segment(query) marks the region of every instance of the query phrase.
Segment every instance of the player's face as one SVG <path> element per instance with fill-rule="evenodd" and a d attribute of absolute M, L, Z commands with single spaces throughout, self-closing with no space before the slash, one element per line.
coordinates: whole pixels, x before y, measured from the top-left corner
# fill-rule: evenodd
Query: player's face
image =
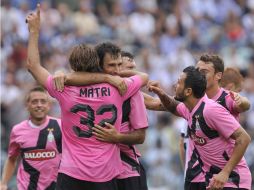
<path fill-rule="evenodd" d="M 119 55 L 115 60 L 109 53 L 106 53 L 104 57 L 103 69 L 104 73 L 110 74 L 113 75 L 118 75 L 122 68 L 122 58 L 120 54 Z"/>
<path fill-rule="evenodd" d="M 45 119 L 47 114 L 48 114 L 50 107 L 49 99 L 47 94 L 42 92 L 34 91 L 36 92 L 31 92 L 30 95 L 29 99 L 27 102 L 27 108 L 30 114 L 31 119 L 33 119 L 39 121 Z"/>
<path fill-rule="evenodd" d="M 186 78 L 186 74 L 185 73 L 181 73 L 181 74 L 178 80 L 176 85 L 175 86 L 175 96 L 174 98 L 179 101 L 182 102 L 184 102 L 186 100 L 187 96 L 185 94 L 185 88 L 184 83 Z"/>
<path fill-rule="evenodd" d="M 218 76 L 215 72 L 215 70 L 212 63 L 210 63 L 208 64 L 202 61 L 198 61 L 197 65 L 196 66 L 200 72 L 206 76 L 207 83 L 207 87 L 205 88 L 209 89 L 213 87 L 214 85 L 218 85 L 218 80 L 219 80 Z"/>
<path fill-rule="evenodd" d="M 136 68 L 136 64 L 134 60 L 135 59 L 128 58 L 130 57 L 122 57 L 123 64 L 122 65 L 122 70 L 132 70 Z"/>

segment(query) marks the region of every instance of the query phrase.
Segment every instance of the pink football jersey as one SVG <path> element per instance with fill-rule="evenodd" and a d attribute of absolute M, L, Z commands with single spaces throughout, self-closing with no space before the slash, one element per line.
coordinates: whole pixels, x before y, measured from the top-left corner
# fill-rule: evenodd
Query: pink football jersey
<path fill-rule="evenodd" d="M 8 153 L 9 157 L 21 155 L 22 158 L 18 168 L 17 179 L 17 187 L 21 190 L 26 189 L 45 190 L 56 182 L 57 175 L 61 157 L 62 148 L 61 141 L 61 137 L 60 120 L 52 117 L 47 116 L 46 121 L 40 126 L 36 126 L 32 125 L 30 120 L 26 120 L 14 126 L 11 132 L 9 148 Z"/>
<path fill-rule="evenodd" d="M 120 95 L 116 88 L 108 84 L 104 83 L 86 86 L 65 86 L 64 91 L 63 92 L 59 92 L 53 88 L 53 81 L 52 76 L 49 76 L 47 83 L 47 88 L 50 95 L 58 100 L 61 108 L 63 143 L 62 141 L 63 147 L 62 158 L 59 171 L 76 179 L 95 182 L 105 182 L 111 180 L 122 172 L 122 164 L 120 158 L 120 153 L 118 145 L 97 140 L 92 133 L 92 129 L 96 123 L 104 127 L 104 123 L 107 122 L 113 124 L 119 132 L 120 131 L 122 112 L 122 105 L 124 101 L 134 94 L 140 89 L 142 82 L 140 76 L 134 76 L 125 80 L 128 87 L 127 93 L 123 96 Z"/>

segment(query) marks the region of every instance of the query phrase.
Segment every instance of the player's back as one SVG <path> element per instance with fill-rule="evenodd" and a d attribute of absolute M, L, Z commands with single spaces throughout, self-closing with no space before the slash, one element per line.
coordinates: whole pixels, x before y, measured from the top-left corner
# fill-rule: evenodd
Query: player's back
<path fill-rule="evenodd" d="M 66 86 L 63 92 L 61 93 L 53 89 L 52 77 L 49 77 L 48 82 L 48 92 L 59 101 L 61 109 L 63 140 L 63 155 L 59 172 L 64 173 L 72 177 L 82 180 L 100 182 L 109 181 L 121 172 L 121 165 L 119 149 L 116 144 L 108 143 L 97 140 L 92 134 L 92 129 L 96 123 L 102 125 L 105 121 L 115 126 L 118 131 L 120 130 L 122 111 L 122 103 L 139 89 L 141 85 L 140 78 L 133 77 L 133 80 L 127 80 L 128 91 L 124 96 L 120 96 L 119 91 L 110 85 L 105 83 L 87 86 L 76 87 L 72 86 Z"/>

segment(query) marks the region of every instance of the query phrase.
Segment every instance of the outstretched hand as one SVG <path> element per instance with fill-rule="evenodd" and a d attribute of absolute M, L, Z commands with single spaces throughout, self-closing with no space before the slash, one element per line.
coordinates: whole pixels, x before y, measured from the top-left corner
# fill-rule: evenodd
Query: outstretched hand
<path fill-rule="evenodd" d="M 151 92 L 153 92 L 158 95 L 158 96 L 166 94 L 165 93 L 163 89 L 162 89 L 158 81 L 149 81 L 147 85 L 148 90 Z"/>
<path fill-rule="evenodd" d="M 30 33 L 39 33 L 40 27 L 40 4 L 37 4 L 37 6 L 36 11 L 29 14 L 26 18 L 26 23 L 28 23 L 28 29 Z"/>

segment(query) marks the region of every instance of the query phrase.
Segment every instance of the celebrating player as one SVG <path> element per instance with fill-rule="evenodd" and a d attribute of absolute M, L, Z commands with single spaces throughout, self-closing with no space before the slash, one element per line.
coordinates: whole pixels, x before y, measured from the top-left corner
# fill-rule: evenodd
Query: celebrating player
<path fill-rule="evenodd" d="M 188 121 L 188 132 L 190 139 L 194 146 L 193 151 L 196 154 L 192 154 L 188 167 L 191 168 L 195 168 L 196 173 L 201 173 L 205 174 L 206 183 L 205 184 L 207 189 L 228 189 L 232 190 L 241 188 L 246 190 L 251 188 L 251 175 L 249 169 L 243 156 L 246 149 L 250 141 L 250 137 L 235 119 L 224 107 L 212 100 L 208 99 L 205 94 L 206 84 L 206 80 L 204 76 L 193 67 L 186 67 L 178 80 L 176 87 L 176 94 L 175 99 L 183 103 L 179 103 L 165 93 L 156 82 L 150 83 L 149 88 L 158 95 L 165 108 L 171 112 L 184 118 Z M 190 175 L 187 177 L 191 178 L 196 176 Z M 195 189 L 204 189 L 199 186 Z"/>
<path fill-rule="evenodd" d="M 14 126 L 11 132 L 8 154 L 8 158 L 4 166 L 1 184 L 1 190 L 7 189 L 8 183 L 14 173 L 16 165 L 20 156 L 21 158 L 19 164 L 17 176 L 17 186 L 19 190 L 27 189 L 42 190 L 44 189 L 49 190 L 54 190 L 56 186 L 56 180 L 61 157 L 62 148 L 61 137 L 60 120 L 47 115 L 50 109 L 50 101 L 47 92 L 41 87 L 36 87 L 31 89 L 26 98 L 26 106 L 30 116 L 29 119 L 22 122 Z"/>
<path fill-rule="evenodd" d="M 119 147 L 115 144 L 100 141 L 92 134 L 95 124 L 105 127 L 107 123 L 114 125 L 119 132 L 120 128 L 122 111 L 122 103 L 138 91 L 141 86 L 146 84 L 148 78 L 146 74 L 140 73 L 130 78 L 124 80 L 127 86 L 127 92 L 122 96 L 118 93 L 117 89 L 106 83 L 78 87 L 74 86 L 69 86 L 64 88 L 63 93 L 54 89 L 54 82 L 52 77 L 47 70 L 40 65 L 38 46 L 38 41 L 40 22 L 40 12 L 38 5 L 36 13 L 30 14 L 27 18 L 29 30 L 30 31 L 28 49 L 28 58 L 27 67 L 37 81 L 47 89 L 51 96 L 55 97 L 59 102 L 61 108 L 61 112 L 63 137 L 63 149 L 62 156 L 57 183 L 57 190 L 81 189 L 102 190 L 113 190 L 118 189 L 114 178 L 121 173 L 122 169 Z M 84 45 L 78 45 L 73 48 L 69 59 L 71 67 L 74 71 L 98 72 L 100 71 L 98 55 L 94 49 Z"/>

